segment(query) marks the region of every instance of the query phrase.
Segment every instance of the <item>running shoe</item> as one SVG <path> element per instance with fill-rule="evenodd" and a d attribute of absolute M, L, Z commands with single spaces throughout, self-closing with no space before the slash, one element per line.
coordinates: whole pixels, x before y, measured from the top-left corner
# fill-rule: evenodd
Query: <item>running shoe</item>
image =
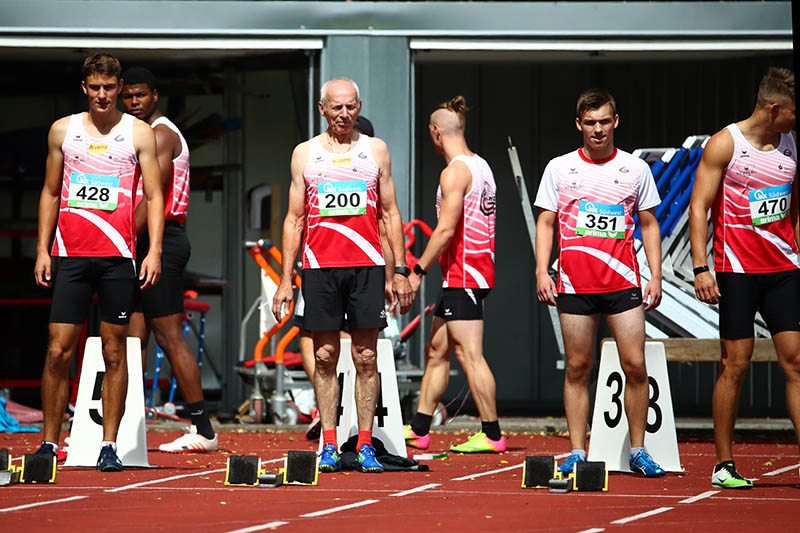
<path fill-rule="evenodd" d="M 658 477 L 663 475 L 667 472 L 657 464 L 646 450 L 642 449 L 637 454 L 630 457 L 629 466 L 632 471 L 641 473 L 646 477 Z"/>
<path fill-rule="evenodd" d="M 195 453 L 215 451 L 218 450 L 218 436 L 215 434 L 213 439 L 209 439 L 198 433 L 196 425 L 191 425 L 185 434 L 173 441 L 165 444 L 161 444 L 158 449 L 163 452 L 172 453 Z"/>
<path fill-rule="evenodd" d="M 312 417 L 312 419 L 306 430 L 306 438 L 309 440 L 315 440 L 319 439 L 321 431 L 321 421 L 319 412 L 318 408 L 315 408 Z"/>
<path fill-rule="evenodd" d="M 497 440 L 492 440 L 488 438 L 484 432 L 480 432 L 473 435 L 464 443 L 451 446 L 450 450 L 455 452 L 464 453 L 498 453 L 506 451 L 506 442 L 504 436 Z"/>
<path fill-rule="evenodd" d="M 96 468 L 102 472 L 118 472 L 123 470 L 123 465 L 112 446 L 110 444 L 102 447 L 97 461 Z"/>
<path fill-rule="evenodd" d="M 429 433 L 423 436 L 416 435 L 409 424 L 403 427 L 406 445 L 416 449 L 427 450 L 430 445 L 431 438 Z"/>
<path fill-rule="evenodd" d="M 375 473 L 380 473 L 384 471 L 384 467 L 375 457 L 375 448 L 368 444 L 363 444 L 359 450 L 357 458 L 357 462 L 360 466 L 362 472 Z"/>
<path fill-rule="evenodd" d="M 43 454 L 47 454 L 55 456 L 58 455 L 52 444 L 43 441 L 39 449 L 34 453 L 38 455 Z"/>
<path fill-rule="evenodd" d="M 712 475 L 712 486 L 728 489 L 749 489 L 753 487 L 753 481 L 742 476 L 737 471 L 733 461 L 726 461 L 716 466 Z"/>
<path fill-rule="evenodd" d="M 560 473 L 569 474 L 573 473 L 575 463 L 580 462 L 585 462 L 586 458 L 577 453 L 573 453 L 565 459 L 557 468 Z"/>
<path fill-rule="evenodd" d="M 323 446 L 322 452 L 319 455 L 320 458 L 318 466 L 318 470 L 321 472 L 335 472 L 340 470 L 341 466 L 340 458 L 335 446 L 332 444 L 327 444 Z"/>

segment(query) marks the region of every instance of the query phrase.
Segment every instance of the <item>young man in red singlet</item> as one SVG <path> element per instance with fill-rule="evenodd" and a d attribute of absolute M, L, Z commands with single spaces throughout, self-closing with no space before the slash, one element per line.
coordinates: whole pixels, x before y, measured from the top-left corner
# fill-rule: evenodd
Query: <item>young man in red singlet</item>
<path fill-rule="evenodd" d="M 127 391 L 126 337 L 138 284 L 145 290 L 159 281 L 161 270 L 161 244 L 164 222 L 164 204 L 160 186 L 155 134 L 149 125 L 116 109 L 122 84 L 120 63 L 113 56 L 98 52 L 84 61 L 82 88 L 88 99 L 89 111 L 62 118 L 53 123 L 48 136 L 48 152 L 45 180 L 40 198 L 37 255 L 34 274 L 38 286 L 53 288 L 49 333 L 50 339 L 42 382 L 42 399 L 44 415 L 44 442 L 37 453 L 57 453 L 61 423 L 67 402 L 69 365 L 94 292 L 98 295 L 103 358 L 106 369 L 102 393 L 103 417 L 103 440 L 97 464 L 100 471 L 121 471 L 123 466 L 116 454 L 116 438 Z M 134 201 L 140 174 L 146 199 L 150 246 L 137 273 L 135 262 L 136 227 L 134 217 Z M 59 257 L 57 268 L 52 265 L 51 255 Z"/>
<path fill-rule="evenodd" d="M 712 486 L 748 490 L 754 483 L 738 473 L 733 460 L 732 441 L 740 390 L 754 349 L 754 320 L 756 312 L 760 312 L 770 330 L 779 361 L 786 375 L 786 404 L 800 442 L 800 273 L 798 257 L 797 196 L 796 170 L 797 149 L 792 130 L 795 123 L 794 74 L 786 69 L 771 68 L 761 81 L 754 111 L 747 119 L 727 126 L 709 139 L 699 165 L 690 204 L 690 231 L 697 298 L 704 302 L 718 305 L 721 348 L 721 370 L 714 389 L 713 410 L 717 465 L 712 474 Z M 711 274 L 707 256 L 707 215 L 710 207 L 713 228 L 715 277 Z"/>
<path fill-rule="evenodd" d="M 191 253 L 191 247 L 184 226 L 188 210 L 190 186 L 190 166 L 188 145 L 177 126 L 157 109 L 159 94 L 156 77 L 145 67 L 134 67 L 125 71 L 121 100 L 128 113 L 148 123 L 153 129 L 156 136 L 161 188 L 164 194 L 165 212 L 161 280 L 152 288 L 141 291 L 130 324 L 129 334 L 141 339 L 143 365 L 146 359 L 150 330 L 154 332 L 158 345 L 163 349 L 172 368 L 192 422 L 188 432 L 172 442 L 159 445 L 159 450 L 172 453 L 213 451 L 218 449 L 218 439 L 213 429 L 205 406 L 198 363 L 183 336 L 184 286 L 183 275 Z M 149 246 L 145 214 L 146 206 L 140 186 L 137 195 L 136 217 L 137 225 L 137 263 Z"/>
<path fill-rule="evenodd" d="M 426 366 L 422 381 L 419 405 L 411 424 L 404 427 L 406 443 L 410 446 L 426 450 L 430 444 L 429 431 L 433 413 L 448 385 L 451 353 L 453 349 L 464 371 L 481 419 L 481 430 L 463 443 L 449 447 L 452 451 L 465 453 L 502 452 L 506 451 L 506 441 L 500 429 L 496 408 L 496 386 L 494 376 L 483 355 L 483 302 L 495 284 L 495 243 L 496 187 L 492 172 L 487 162 L 468 148 L 464 135 L 466 104 L 462 95 L 438 105 L 429 118 L 429 131 L 436 152 L 444 157 L 447 166 L 441 173 L 436 202 L 438 222 L 409 280 L 414 290 L 418 289 L 426 272 L 438 261 L 442 272 L 443 288 L 433 318 L 430 341 L 426 350 Z"/>
<path fill-rule="evenodd" d="M 363 472 L 383 472 L 383 467 L 375 458 L 371 432 L 380 386 L 377 370 L 377 338 L 379 330 L 386 326 L 384 305 L 385 265 L 378 229 L 378 216 L 382 217 L 396 264 L 393 285 L 395 299 L 405 314 L 414 301 L 407 277 L 411 272 L 404 264 L 402 221 L 396 203 L 389 150 L 384 141 L 354 132 L 354 126 L 361 109 L 361 101 L 356 83 L 346 78 L 335 78 L 323 84 L 318 109 L 329 125 L 324 133 L 296 146 L 292 154 L 288 212 L 284 222 L 282 243 L 283 259 L 281 281 L 273 301 L 272 312 L 278 320 L 287 312 L 291 301 L 293 264 L 300 248 L 300 235 L 305 231 L 302 253 L 304 277 L 302 289 L 305 302 L 304 327 L 312 333 L 315 359 L 314 386 L 321 420 L 323 444 L 319 467 L 322 472 L 337 471 L 341 466 L 337 449 L 336 424 L 339 389 L 336 368 L 339 356 L 340 334 L 346 313 L 351 330 L 356 381 L 355 390 L 359 432 L 357 447 L 359 464 Z"/>

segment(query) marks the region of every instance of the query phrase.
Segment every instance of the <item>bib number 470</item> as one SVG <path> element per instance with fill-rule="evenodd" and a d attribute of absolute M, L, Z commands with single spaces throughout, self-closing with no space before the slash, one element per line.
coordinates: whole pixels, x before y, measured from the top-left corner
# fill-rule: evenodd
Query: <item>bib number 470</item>
<path fill-rule="evenodd" d="M 604 411 L 603 416 L 606 425 L 610 428 L 616 428 L 620 422 L 624 412 L 624 408 L 622 400 L 622 396 L 624 388 L 622 376 L 619 372 L 615 371 L 610 373 L 606 381 L 605 385 L 612 389 L 611 402 L 613 410 L 613 416 L 611 410 Z M 648 376 L 649 388 L 650 392 L 649 399 L 649 406 L 646 430 L 649 434 L 658 432 L 662 425 L 663 419 L 662 411 L 657 402 L 660 396 L 660 392 L 658 383 L 652 376 Z M 654 421 L 650 424 L 650 409 L 654 414 Z"/>

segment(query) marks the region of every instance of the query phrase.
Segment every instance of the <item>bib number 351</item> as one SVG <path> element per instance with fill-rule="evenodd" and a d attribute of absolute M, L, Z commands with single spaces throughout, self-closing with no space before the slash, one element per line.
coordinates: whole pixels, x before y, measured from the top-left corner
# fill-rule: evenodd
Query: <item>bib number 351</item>
<path fill-rule="evenodd" d="M 616 428 L 620 422 L 624 412 L 624 408 L 622 400 L 622 396 L 624 388 L 622 376 L 619 372 L 615 371 L 610 373 L 606 381 L 605 385 L 611 389 L 611 409 L 604 411 L 603 416 L 606 425 L 610 428 Z M 655 433 L 659 431 L 662 425 L 663 419 L 662 411 L 658 403 L 660 395 L 660 391 L 658 383 L 652 376 L 648 376 L 650 394 L 649 397 L 649 405 L 646 429 L 647 433 Z M 654 419 L 651 424 L 650 410 L 654 413 Z"/>

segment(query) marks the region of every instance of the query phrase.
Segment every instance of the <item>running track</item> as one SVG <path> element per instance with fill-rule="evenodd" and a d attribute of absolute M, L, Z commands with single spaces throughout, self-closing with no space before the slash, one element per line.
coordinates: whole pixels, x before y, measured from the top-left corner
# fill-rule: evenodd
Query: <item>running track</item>
<path fill-rule="evenodd" d="M 588 532 L 657 529 L 660 533 L 692 529 L 750 531 L 793 531 L 800 512 L 800 459 L 796 445 L 767 443 L 736 444 L 737 466 L 741 472 L 759 479 L 752 491 L 721 491 L 711 488 L 709 478 L 714 461 L 712 442 L 680 442 L 681 459 L 686 473 L 653 480 L 622 474 L 611 474 L 608 493 L 557 494 L 520 488 L 523 457 L 533 454 L 561 454 L 570 447 L 567 438 L 524 434 L 508 434 L 510 450 L 500 455 L 451 455 L 448 459 L 429 462 L 432 471 L 370 475 L 352 472 L 322 475 L 317 487 L 233 488 L 223 486 L 225 459 L 229 453 L 258 454 L 263 460 L 279 462 L 287 449 L 316 449 L 299 433 L 253 433 L 230 431 L 220 434 L 221 452 L 205 455 L 173 455 L 150 451 L 150 462 L 160 468 L 103 474 L 90 469 L 59 468 L 56 484 L 0 487 L 0 528 L 3 532 L 30 531 L 165 531 L 236 532 L 273 531 L 377 531 L 398 532 L 434 530 L 469 531 L 557 531 Z M 37 434 L 1 435 L 0 444 L 16 456 L 38 448 Z M 444 450 L 450 443 L 463 440 L 464 435 L 434 434 L 432 450 Z M 177 432 L 149 431 L 150 448 L 177 437 Z"/>

